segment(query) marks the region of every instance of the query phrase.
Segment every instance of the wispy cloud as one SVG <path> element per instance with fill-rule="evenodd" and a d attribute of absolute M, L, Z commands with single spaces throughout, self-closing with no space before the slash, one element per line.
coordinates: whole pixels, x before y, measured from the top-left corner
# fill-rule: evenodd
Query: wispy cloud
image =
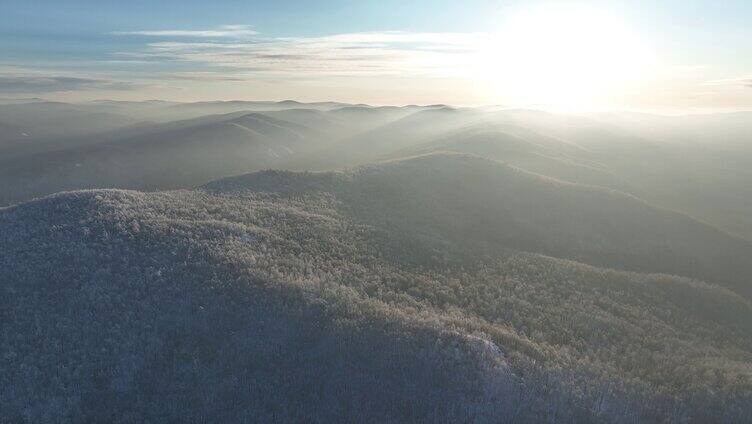
<path fill-rule="evenodd" d="M 702 85 L 721 86 L 728 86 L 745 87 L 752 88 L 752 76 L 744 76 L 740 77 L 721 79 L 706 81 Z"/>
<path fill-rule="evenodd" d="M 14 73 L 0 73 L 0 93 L 10 93 L 14 94 L 21 93 L 28 94 L 88 90 L 128 90 L 136 87 L 133 83 L 103 79 L 62 75 L 54 75 Z"/>
<path fill-rule="evenodd" d="M 155 37 L 197 38 L 217 38 L 240 39 L 251 37 L 259 33 L 251 28 L 253 26 L 245 25 L 224 25 L 214 29 L 190 30 L 182 29 L 160 30 L 119 31 L 111 33 L 114 35 L 133 35 Z"/>
<path fill-rule="evenodd" d="M 234 37 L 202 41 L 179 40 L 183 36 L 193 31 L 172 31 L 174 39 L 149 43 L 141 51 L 115 53 L 119 59 L 166 61 L 175 61 L 200 65 L 224 72 L 240 71 L 247 73 L 294 77 L 304 75 L 308 77 L 317 75 L 336 76 L 371 76 L 376 75 L 445 76 L 460 72 L 468 65 L 467 57 L 478 48 L 478 34 L 446 33 L 378 32 L 350 33 L 318 37 L 268 38 L 254 36 L 244 40 Z M 148 31 L 138 31 L 142 35 Z M 168 34 L 160 33 L 167 38 Z"/>

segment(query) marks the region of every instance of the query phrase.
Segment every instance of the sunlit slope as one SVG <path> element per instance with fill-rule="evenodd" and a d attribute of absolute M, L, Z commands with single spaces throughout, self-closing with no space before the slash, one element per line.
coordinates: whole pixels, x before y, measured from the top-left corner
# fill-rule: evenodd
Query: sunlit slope
<path fill-rule="evenodd" d="M 361 109 L 349 108 L 345 110 L 346 114 L 341 110 L 330 112 L 334 114 L 345 115 L 361 121 L 377 120 L 386 114 L 392 118 L 387 122 L 344 139 L 316 153 L 308 162 L 310 169 L 333 169 L 368 163 L 398 151 L 413 147 L 435 137 L 470 124 L 484 116 L 480 111 L 469 109 L 457 109 L 440 105 L 435 107 L 417 108 L 405 107 L 410 113 L 403 116 L 404 110 L 398 115 L 393 111 L 377 108 Z"/>
<path fill-rule="evenodd" d="M 522 131 L 516 128 L 501 127 L 493 125 L 477 125 L 450 132 L 413 147 L 403 149 L 386 156 L 393 159 L 438 152 L 449 152 L 466 153 L 500 161 L 528 171 L 561 180 L 587 185 L 601 186 L 635 194 L 641 193 L 633 185 L 615 175 L 607 166 L 590 159 L 593 155 L 561 140 Z"/>

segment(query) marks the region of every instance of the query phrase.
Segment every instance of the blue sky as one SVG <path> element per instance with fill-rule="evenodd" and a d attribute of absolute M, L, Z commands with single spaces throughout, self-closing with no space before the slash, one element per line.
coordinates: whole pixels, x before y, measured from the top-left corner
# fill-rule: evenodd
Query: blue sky
<path fill-rule="evenodd" d="M 379 1 L 176 1 L 4 0 L 0 6 L 0 97 L 39 96 L 71 100 L 105 97 L 131 99 L 159 97 L 180 100 L 244 98 L 363 101 L 377 103 L 443 102 L 456 104 L 545 102 L 604 93 L 612 105 L 634 108 L 752 108 L 752 2 L 747 0 L 715 1 L 554 1 L 534 2 L 489 0 Z M 618 48 L 631 51 L 630 62 L 644 61 L 628 75 L 600 78 L 613 70 L 597 62 L 609 44 L 590 44 L 590 40 L 600 38 L 616 46 L 604 58 L 619 61 Z M 531 60 L 518 47 L 534 49 L 544 56 L 556 56 L 573 43 L 579 45 L 558 60 L 576 57 L 579 65 L 566 64 L 566 76 L 556 76 L 556 60 Z M 552 86 L 570 85 L 576 89 L 548 96 L 534 80 L 518 80 L 529 72 L 540 80 L 551 81 Z M 616 93 L 614 86 L 631 86 L 633 91 Z M 570 28 L 591 29 L 573 38 Z M 516 18 L 524 29 L 512 32 Z M 521 69 L 506 73 L 509 63 Z M 478 67 L 490 68 L 475 74 Z M 541 28 L 533 33 L 524 28 Z M 561 23 L 572 16 L 573 22 Z"/>

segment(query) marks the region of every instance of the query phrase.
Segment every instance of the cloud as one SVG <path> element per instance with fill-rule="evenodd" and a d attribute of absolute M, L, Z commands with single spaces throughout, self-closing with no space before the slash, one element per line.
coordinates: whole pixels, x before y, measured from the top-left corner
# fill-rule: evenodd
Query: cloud
<path fill-rule="evenodd" d="M 180 62 L 184 65 L 189 64 L 223 73 L 234 72 L 251 73 L 256 76 L 266 75 L 294 77 L 327 76 L 377 76 L 392 75 L 429 77 L 434 76 L 449 76 L 466 71 L 468 59 L 477 50 L 479 44 L 479 34 L 449 33 L 417 33 L 396 31 L 352 33 L 315 37 L 266 38 L 259 36 L 253 36 L 241 41 L 239 36 L 208 40 L 181 40 L 184 31 L 173 31 L 173 39 L 150 43 L 138 51 L 114 53 L 120 60 L 151 60 L 158 62 Z M 167 33 L 160 32 L 166 38 L 170 38 Z"/>
<path fill-rule="evenodd" d="M 250 37 L 259 34 L 248 25 L 224 25 L 215 29 L 201 30 L 149 30 L 113 32 L 112 35 L 132 35 L 156 37 L 196 38 L 218 38 L 241 39 Z"/>
<path fill-rule="evenodd" d="M 707 81 L 704 82 L 703 85 L 716 86 L 720 86 L 743 87 L 752 88 L 752 76 L 745 76 L 741 77 L 722 79 Z"/>
<path fill-rule="evenodd" d="M 67 76 L 54 75 L 22 74 L 0 74 L 0 93 L 45 93 L 69 91 L 90 90 L 104 89 L 109 90 L 128 90 L 133 88 L 134 84 L 126 82 L 101 79 Z"/>
<path fill-rule="evenodd" d="M 247 78 L 241 75 L 224 75 L 213 72 L 172 72 L 165 75 L 159 75 L 158 78 L 164 80 L 187 81 L 209 82 L 214 81 L 222 81 L 239 82 L 247 80 Z"/>

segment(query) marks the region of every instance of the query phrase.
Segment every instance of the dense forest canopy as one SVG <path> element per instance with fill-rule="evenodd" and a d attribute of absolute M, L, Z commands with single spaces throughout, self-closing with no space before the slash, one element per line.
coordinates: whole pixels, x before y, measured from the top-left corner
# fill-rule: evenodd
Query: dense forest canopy
<path fill-rule="evenodd" d="M 719 125 L 750 126 L 749 114 L 709 116 L 688 135 L 683 117 L 654 117 L 649 120 L 627 115 L 559 115 L 537 111 L 431 106 L 379 107 L 333 103 L 222 102 L 181 104 L 163 102 L 74 104 L 36 102 L 0 105 L 0 296 L 0 421 L 17 422 L 636 422 L 750 422 L 752 418 L 752 217 L 749 132 L 728 132 L 722 141 L 710 142 Z"/>

